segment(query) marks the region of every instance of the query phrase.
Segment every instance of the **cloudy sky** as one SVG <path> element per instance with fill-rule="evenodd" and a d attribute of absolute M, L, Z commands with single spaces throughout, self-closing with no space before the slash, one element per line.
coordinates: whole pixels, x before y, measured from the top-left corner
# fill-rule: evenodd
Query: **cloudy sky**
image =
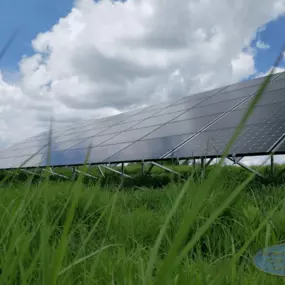
<path fill-rule="evenodd" d="M 186 95 L 200 91 L 258 76 L 268 72 L 279 53 L 284 41 L 285 13 L 285 0 L 182 0 L 178 1 L 164 0 L 128 0 L 123 3 L 119 2 L 86 0 L 29 0 L 25 1 L 9 0 L 0 3 L 0 49 L 4 47 L 10 36 L 20 27 L 19 34 L 0 62 L 0 143 L 2 147 L 46 129 L 51 115 L 57 121 L 63 123 L 96 116 L 104 116 Z M 285 67 L 284 60 L 280 65 L 280 71 Z"/>

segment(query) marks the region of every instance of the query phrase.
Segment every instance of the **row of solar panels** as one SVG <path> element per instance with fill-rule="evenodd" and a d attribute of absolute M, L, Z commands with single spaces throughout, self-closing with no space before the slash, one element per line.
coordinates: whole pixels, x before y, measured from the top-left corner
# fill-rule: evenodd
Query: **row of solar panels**
<path fill-rule="evenodd" d="M 186 157 L 217 156 L 222 154 L 226 145 L 258 89 L 265 78 L 259 78 L 185 97 L 177 101 L 153 106 L 101 119 L 91 120 L 60 130 L 53 130 L 51 137 L 50 153 L 48 153 L 49 131 L 13 145 L 0 153 L 0 169 L 14 168 L 21 166 L 26 167 L 45 166 L 49 157 L 50 164 L 54 166 L 83 164 L 87 154 L 88 147 L 92 145 L 88 162 L 96 164 L 114 162 L 125 162 L 147 160 L 155 160 L 163 158 L 177 157 L 182 158 Z M 242 155 L 255 155 L 268 153 L 285 132 L 285 75 L 281 73 L 274 75 L 261 100 L 257 105 L 253 114 L 247 122 L 246 126 L 231 150 L 231 154 Z"/>

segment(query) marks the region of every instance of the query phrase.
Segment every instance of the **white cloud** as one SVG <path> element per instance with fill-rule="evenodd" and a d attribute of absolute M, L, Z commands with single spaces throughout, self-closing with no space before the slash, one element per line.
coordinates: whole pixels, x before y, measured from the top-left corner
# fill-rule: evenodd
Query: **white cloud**
<path fill-rule="evenodd" d="M 265 49 L 270 49 L 270 45 L 260 40 L 259 39 L 256 43 L 256 47 L 260 49 L 267 50 Z"/>
<path fill-rule="evenodd" d="M 178 4 L 174 1 L 152 0 L 133 0 L 113 5 L 107 0 L 96 4 L 91 0 L 78 0 L 69 15 L 61 19 L 50 31 L 38 35 L 32 43 L 35 53 L 32 57 L 24 57 L 20 63 L 20 80 L 12 84 L 0 79 L 0 95 L 1 137 L 6 136 L 2 144 L 23 138 L 46 127 L 50 116 L 63 121 L 113 114 L 143 105 L 155 103 L 168 99 L 177 98 L 192 93 L 237 81 L 255 73 L 254 53 L 248 48 L 258 29 L 285 12 L 284 0 L 247 0 L 234 1 L 220 0 L 218 5 L 211 0 L 185 0 Z"/>
<path fill-rule="evenodd" d="M 236 58 L 231 61 L 233 74 L 236 78 L 242 78 L 247 77 L 255 72 L 254 59 L 252 55 L 252 54 L 247 53 L 243 52 L 239 54 L 237 58 Z"/>

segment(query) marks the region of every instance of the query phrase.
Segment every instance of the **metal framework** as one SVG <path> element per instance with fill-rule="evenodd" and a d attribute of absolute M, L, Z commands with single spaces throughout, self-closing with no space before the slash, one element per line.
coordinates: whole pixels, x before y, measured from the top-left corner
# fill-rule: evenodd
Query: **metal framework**
<path fill-rule="evenodd" d="M 181 175 L 177 172 L 165 166 L 153 161 L 149 162 L 149 164 L 151 164 L 146 174 L 147 175 L 149 175 L 154 166 L 156 166 L 169 172 L 180 176 Z"/>
<path fill-rule="evenodd" d="M 100 166 L 102 167 L 113 172 L 118 174 L 122 176 L 122 177 L 126 177 L 132 179 L 133 179 L 133 177 L 129 175 L 128 175 L 121 171 L 121 172 L 108 166 L 102 165 Z"/>
<path fill-rule="evenodd" d="M 75 170 L 78 174 L 79 173 L 83 175 L 94 179 L 98 179 L 99 178 L 95 176 L 85 172 L 81 171 L 77 169 Z"/>
<path fill-rule="evenodd" d="M 105 176 L 100 166 L 98 166 L 98 169 L 102 177 L 106 177 Z"/>
<path fill-rule="evenodd" d="M 211 164 L 214 159 L 215 158 L 210 158 L 206 164 L 205 167 L 207 167 Z"/>
<path fill-rule="evenodd" d="M 274 155 L 270 155 L 270 162 L 271 174 L 273 177 L 274 173 Z"/>
<path fill-rule="evenodd" d="M 37 173 L 26 169 L 20 169 L 20 171 L 33 175 L 41 175 Z"/>
<path fill-rule="evenodd" d="M 52 167 L 49 167 L 49 170 L 48 170 L 44 168 L 42 170 L 49 173 L 54 176 L 58 176 L 62 178 L 67 179 L 69 180 L 70 178 L 64 175 L 60 174 L 57 173 L 53 171 Z"/>
<path fill-rule="evenodd" d="M 264 178 L 264 176 L 257 171 L 253 169 L 252 169 L 244 164 L 240 162 L 234 160 L 233 158 L 229 157 L 228 156 L 228 160 L 232 161 L 233 163 L 238 165 L 243 168 L 253 173 L 262 178 Z"/>

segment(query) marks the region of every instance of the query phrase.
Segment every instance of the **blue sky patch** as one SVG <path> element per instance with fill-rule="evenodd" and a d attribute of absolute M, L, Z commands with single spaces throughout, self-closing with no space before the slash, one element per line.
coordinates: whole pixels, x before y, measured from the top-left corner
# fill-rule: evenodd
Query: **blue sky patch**
<path fill-rule="evenodd" d="M 255 59 L 256 69 L 260 72 L 265 72 L 272 66 L 279 54 L 285 42 L 284 34 L 285 22 L 285 16 L 278 19 L 267 24 L 264 30 L 258 33 L 257 39 L 252 42 L 252 47 L 256 47 L 257 41 L 259 41 L 270 46 L 270 48 L 257 48 L 257 51 Z M 284 60 L 280 65 L 281 67 L 285 67 Z"/>
<path fill-rule="evenodd" d="M 0 68 L 7 72 L 15 71 L 18 67 L 18 63 L 21 59 L 23 55 L 31 55 L 33 52 L 31 42 L 40 32 L 45 32 L 49 30 L 58 22 L 59 18 L 66 16 L 70 12 L 73 5 L 73 0 L 29 0 L 25 1 L 19 0 L 6 0 L 1 1 L 0 18 L 0 49 L 4 46 L 14 32 L 20 28 L 20 32 L 2 60 L 1 59 Z"/>

